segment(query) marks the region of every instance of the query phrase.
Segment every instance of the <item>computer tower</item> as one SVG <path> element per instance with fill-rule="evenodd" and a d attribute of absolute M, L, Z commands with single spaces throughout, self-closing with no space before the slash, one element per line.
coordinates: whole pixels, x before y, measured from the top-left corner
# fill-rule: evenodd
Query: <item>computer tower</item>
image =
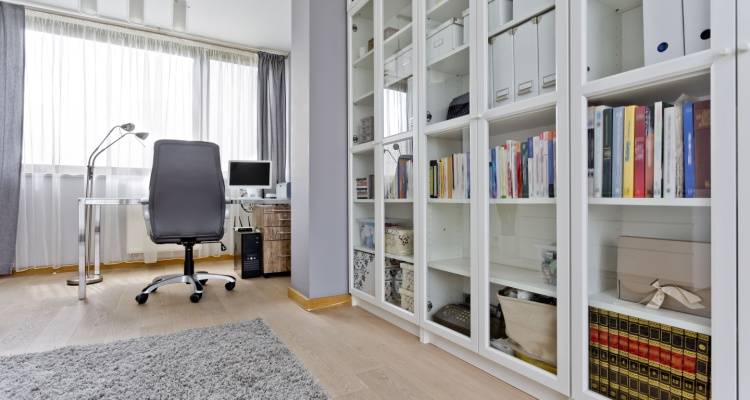
<path fill-rule="evenodd" d="M 262 248 L 263 250 L 262 236 L 260 232 L 237 230 L 234 233 L 234 270 L 244 279 L 258 277 L 262 275 L 263 271 Z"/>

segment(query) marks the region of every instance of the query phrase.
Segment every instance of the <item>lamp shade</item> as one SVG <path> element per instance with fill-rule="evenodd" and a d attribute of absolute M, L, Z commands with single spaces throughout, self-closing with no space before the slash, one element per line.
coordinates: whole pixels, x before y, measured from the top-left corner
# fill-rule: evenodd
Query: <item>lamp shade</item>
<path fill-rule="evenodd" d="M 138 132 L 134 134 L 138 139 L 143 140 L 147 139 L 149 135 L 149 133 L 147 132 Z"/>

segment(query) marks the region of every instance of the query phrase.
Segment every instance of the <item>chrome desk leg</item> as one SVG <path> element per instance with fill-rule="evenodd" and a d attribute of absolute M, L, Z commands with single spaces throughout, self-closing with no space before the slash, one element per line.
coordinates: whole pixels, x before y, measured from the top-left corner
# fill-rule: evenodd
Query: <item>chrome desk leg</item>
<path fill-rule="evenodd" d="M 85 217 L 86 213 L 86 205 L 84 199 L 79 199 L 78 210 L 78 255 L 79 261 L 78 282 L 86 282 L 86 254 L 87 250 L 86 245 L 86 221 Z M 78 296 L 79 300 L 84 300 L 86 296 L 86 284 L 78 284 Z"/>
<path fill-rule="evenodd" d="M 101 278 L 100 265 L 100 237 L 101 205 L 93 205 L 94 223 L 94 276 Z"/>

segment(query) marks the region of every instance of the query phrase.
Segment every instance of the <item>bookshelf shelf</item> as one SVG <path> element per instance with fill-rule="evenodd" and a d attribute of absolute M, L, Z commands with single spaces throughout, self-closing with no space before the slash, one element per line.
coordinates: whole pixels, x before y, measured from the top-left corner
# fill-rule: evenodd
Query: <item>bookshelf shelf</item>
<path fill-rule="evenodd" d="M 375 200 L 373 199 L 354 199 L 353 202 L 355 203 L 370 204 L 374 204 Z"/>
<path fill-rule="evenodd" d="M 490 262 L 490 270 L 489 282 L 500 285 L 508 286 L 527 291 L 548 296 L 556 297 L 556 287 L 545 283 L 541 271 L 504 264 Z M 428 263 L 429 268 L 446 272 L 466 277 L 470 277 L 471 266 L 469 258 L 454 258 L 452 259 L 435 260 Z"/>
<path fill-rule="evenodd" d="M 414 259 L 413 256 L 407 256 L 397 255 L 386 253 L 385 254 L 385 258 L 388 258 L 408 263 L 414 263 Z"/>
<path fill-rule="evenodd" d="M 584 83 L 582 90 L 583 95 L 591 100 L 602 101 L 616 101 L 622 98 L 632 98 L 632 93 L 645 92 L 654 94 L 650 97 L 657 96 L 666 99 L 677 98 L 684 90 L 695 90 L 700 87 L 699 92 L 704 92 L 709 83 L 710 68 L 715 59 L 715 54 L 710 50 L 705 50 L 678 58 L 638 68 Z"/>
<path fill-rule="evenodd" d="M 707 198 L 676 198 L 672 199 L 666 198 L 589 198 L 588 203 L 592 205 L 629 206 L 641 206 L 664 207 L 711 207 L 711 199 Z"/>
<path fill-rule="evenodd" d="M 410 22 L 393 34 L 384 40 L 384 55 L 389 56 L 402 49 L 411 46 L 411 36 L 413 23 Z M 402 46 L 402 40 L 405 40 L 404 44 Z"/>
<path fill-rule="evenodd" d="M 427 203 L 438 204 L 470 204 L 472 200 L 468 199 L 457 199 L 435 198 L 429 198 Z"/>
<path fill-rule="evenodd" d="M 352 64 L 353 68 L 373 70 L 374 54 L 374 49 L 368 51 L 362 56 L 355 60 Z"/>
<path fill-rule="evenodd" d="M 483 113 L 481 117 L 491 122 L 497 121 L 512 120 L 520 125 L 532 123 L 541 119 L 548 119 L 546 115 L 541 115 L 551 112 L 554 119 L 554 112 L 557 101 L 557 94 L 553 92 L 540 95 L 532 98 L 493 108 Z"/>
<path fill-rule="evenodd" d="M 669 310 L 659 309 L 651 309 L 642 304 L 625 301 L 618 299 L 617 294 L 615 290 L 610 290 L 589 296 L 589 305 L 595 307 L 652 321 L 670 325 L 676 327 L 710 335 L 711 333 L 711 319 Z"/>
<path fill-rule="evenodd" d="M 372 106 L 374 103 L 374 91 L 370 91 L 368 92 L 363 94 L 358 97 L 354 100 L 354 105 L 363 105 Z"/>
<path fill-rule="evenodd" d="M 385 145 L 401 141 L 403 140 L 412 138 L 413 134 L 413 131 L 408 131 L 400 133 L 394 135 L 388 136 L 383 139 L 383 144 Z"/>
<path fill-rule="evenodd" d="M 463 45 L 446 54 L 446 55 L 428 64 L 428 69 L 432 71 L 438 71 L 446 74 L 455 75 L 466 75 L 469 71 L 470 60 L 469 55 L 469 45 Z"/>
<path fill-rule="evenodd" d="M 490 204 L 497 205 L 553 205 L 558 201 L 554 198 L 516 198 L 494 199 L 491 198 L 489 201 Z"/>
<path fill-rule="evenodd" d="M 372 152 L 374 149 L 375 145 L 374 141 L 364 143 L 352 145 L 351 150 L 352 154 L 359 154 L 368 152 Z"/>
<path fill-rule="evenodd" d="M 388 198 L 384 199 L 385 204 L 386 203 L 397 203 L 395 204 L 402 203 L 411 203 L 414 201 L 411 199 L 407 199 L 409 198 L 404 199 L 398 198 Z"/>
<path fill-rule="evenodd" d="M 514 15 L 514 19 L 508 22 L 489 32 L 488 37 L 491 38 L 505 31 L 515 27 L 535 17 L 555 8 L 554 4 L 552 5 L 547 5 L 540 7 L 525 15 L 516 17 Z"/>
<path fill-rule="evenodd" d="M 438 0 L 436 4 L 427 10 L 427 19 L 434 21 L 441 22 L 451 18 L 460 18 L 463 11 L 469 7 L 469 0 Z"/>
<path fill-rule="evenodd" d="M 468 129 L 470 121 L 473 117 L 470 115 L 465 115 L 460 117 L 435 123 L 426 127 L 425 130 L 425 135 L 432 137 L 449 138 L 460 138 L 463 134 L 463 129 Z"/>
<path fill-rule="evenodd" d="M 466 277 L 470 276 L 470 258 L 454 258 L 452 259 L 448 259 L 436 260 L 428 262 L 428 267 L 432 269 L 438 270 Z"/>
<path fill-rule="evenodd" d="M 352 247 L 355 251 L 359 251 L 375 255 L 375 250 L 367 247 L 356 245 Z"/>

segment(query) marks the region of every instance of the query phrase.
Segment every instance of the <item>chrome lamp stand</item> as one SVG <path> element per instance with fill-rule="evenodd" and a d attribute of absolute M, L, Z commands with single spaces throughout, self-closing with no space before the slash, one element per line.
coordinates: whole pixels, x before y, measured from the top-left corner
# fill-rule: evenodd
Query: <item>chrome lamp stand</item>
<path fill-rule="evenodd" d="M 93 195 L 94 177 L 94 165 L 98 156 L 123 138 L 129 135 L 134 135 L 142 141 L 148 137 L 148 133 L 144 132 L 140 132 L 136 133 L 132 132 L 135 127 L 131 122 L 126 124 L 114 126 L 102 140 L 90 155 L 87 165 L 86 174 L 85 197 L 90 199 Z M 85 245 L 86 285 L 99 283 L 103 280 L 100 269 L 99 256 L 99 248 L 94 249 L 94 270 L 91 274 L 90 266 L 90 262 L 92 250 L 91 242 L 92 234 L 95 238 L 96 246 L 98 246 L 100 231 L 100 209 L 97 207 L 95 216 L 92 211 L 93 206 L 86 206 L 85 219 L 85 232 L 84 237 Z M 123 131 L 117 138 L 103 148 L 101 147 L 110 135 L 118 128 Z M 67 280 L 67 285 L 74 286 L 79 286 L 79 279 L 77 273 L 74 277 Z"/>

